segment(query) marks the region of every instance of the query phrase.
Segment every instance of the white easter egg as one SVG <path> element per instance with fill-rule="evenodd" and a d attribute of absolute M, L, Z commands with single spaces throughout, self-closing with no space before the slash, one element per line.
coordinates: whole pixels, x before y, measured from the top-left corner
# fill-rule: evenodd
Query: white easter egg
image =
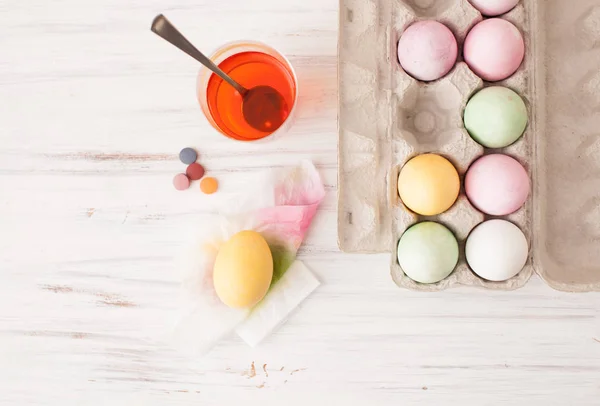
<path fill-rule="evenodd" d="M 526 263 L 529 250 L 527 239 L 521 230 L 513 223 L 503 220 L 491 220 L 481 224 L 474 229 L 469 236 L 466 243 L 466 259 L 471 270 L 484 279 L 491 281 L 505 281 L 515 276 L 522 270 Z"/>

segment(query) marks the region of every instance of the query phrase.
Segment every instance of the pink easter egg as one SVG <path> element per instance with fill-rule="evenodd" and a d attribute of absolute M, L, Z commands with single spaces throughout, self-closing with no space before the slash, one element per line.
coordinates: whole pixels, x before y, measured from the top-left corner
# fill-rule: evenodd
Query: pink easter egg
<path fill-rule="evenodd" d="M 471 165 L 465 177 L 465 190 L 468 198 L 475 207 L 484 213 L 498 216 L 511 214 L 521 208 L 528 198 L 530 187 L 529 177 L 525 169 L 518 161 L 504 154 L 494 154 L 484 156 Z"/>
<path fill-rule="evenodd" d="M 464 58 L 471 70 L 485 81 L 498 81 L 506 79 L 516 72 L 523 60 L 525 52 L 524 40 L 520 31 L 512 24 L 505 20 L 495 18 L 482 21 L 469 31 L 464 44 Z"/>
<path fill-rule="evenodd" d="M 452 68 L 456 62 L 458 51 L 457 42 L 452 32 L 444 25 L 436 21 L 427 20 L 414 23 L 405 30 L 400 39 L 398 45 L 398 59 L 402 67 L 408 74 L 417 79 L 423 81 L 431 81 L 439 79 L 448 73 Z"/>
<path fill-rule="evenodd" d="M 482 15 L 490 17 L 497 16 L 504 14 L 511 10 L 518 4 L 519 0 L 469 0 L 472 5 L 479 11 L 480 11 Z"/>

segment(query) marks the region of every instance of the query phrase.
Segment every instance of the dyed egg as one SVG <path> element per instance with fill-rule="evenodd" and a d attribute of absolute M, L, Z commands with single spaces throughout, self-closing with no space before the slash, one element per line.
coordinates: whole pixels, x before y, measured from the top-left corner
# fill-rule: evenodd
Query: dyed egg
<path fill-rule="evenodd" d="M 467 35 L 464 45 L 464 59 L 471 70 L 485 81 L 498 81 L 506 79 L 516 72 L 523 60 L 525 52 L 524 40 L 520 31 L 511 23 L 502 19 L 495 18 L 485 20 L 477 24 Z"/>
<path fill-rule="evenodd" d="M 485 147 L 492 148 L 503 148 L 517 141 L 525 131 L 528 121 L 527 109 L 523 100 L 519 95 L 509 88 L 497 86 L 485 88 L 477 93 L 468 101 L 464 114 L 464 121 L 465 127 L 474 140 Z"/>
<path fill-rule="evenodd" d="M 267 242 L 259 233 L 252 231 L 243 231 L 236 234 L 220 247 L 215 260 L 213 277 L 214 287 L 217 295 L 224 304 L 232 308 L 248 308 L 257 304 L 266 294 L 270 286 L 273 275 L 273 257 Z"/>
<path fill-rule="evenodd" d="M 487 214 L 500 216 L 510 214 L 518 210 L 527 200 L 530 189 L 530 182 L 527 172 L 521 164 L 511 157 L 501 154 L 485 155 L 470 166 L 465 178 L 465 191 L 470 202 L 478 209 Z"/>
<path fill-rule="evenodd" d="M 398 261 L 403 271 L 408 277 L 417 282 L 426 284 L 439 282 L 449 276 L 457 265 L 459 254 L 459 250 L 457 240 L 451 231 L 441 224 L 433 222 L 423 222 L 410 227 L 402 236 L 398 244 Z"/>
<path fill-rule="evenodd" d="M 474 229 L 469 236 L 466 243 L 466 259 L 473 272 L 485 279 L 491 281 L 505 281 L 515 276 L 522 270 L 526 263 L 529 249 L 525 235 L 516 225 L 504 220 L 491 220 L 481 224 Z"/>
<path fill-rule="evenodd" d="M 427 20 L 415 23 L 409 26 L 402 35 L 398 44 L 398 59 L 403 69 L 410 75 L 418 80 L 427 81 L 437 80 L 445 75 L 451 70 L 455 63 L 458 55 L 458 49 L 457 42 L 452 32 L 444 25 L 436 21 Z"/>
<path fill-rule="evenodd" d="M 472 5 L 479 11 L 480 11 L 482 15 L 490 17 L 497 16 L 504 14 L 511 10 L 518 4 L 519 0 L 469 0 Z"/>
<path fill-rule="evenodd" d="M 407 162 L 401 170 L 398 180 L 398 189 L 401 200 L 410 210 L 422 215 L 437 215 L 449 209 L 455 202 L 459 194 L 460 184 L 458 173 L 452 164 L 447 159 L 435 154 L 424 154 L 416 157 Z"/>

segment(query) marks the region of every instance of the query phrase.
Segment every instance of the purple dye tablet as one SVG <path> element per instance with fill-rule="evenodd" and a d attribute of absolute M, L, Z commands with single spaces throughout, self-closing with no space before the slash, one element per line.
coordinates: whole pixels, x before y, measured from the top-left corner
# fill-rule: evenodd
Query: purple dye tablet
<path fill-rule="evenodd" d="M 179 156 L 180 160 L 185 164 L 189 165 L 195 162 L 196 161 L 198 156 L 196 151 L 192 148 L 187 147 L 189 148 L 185 148 L 180 151 Z"/>

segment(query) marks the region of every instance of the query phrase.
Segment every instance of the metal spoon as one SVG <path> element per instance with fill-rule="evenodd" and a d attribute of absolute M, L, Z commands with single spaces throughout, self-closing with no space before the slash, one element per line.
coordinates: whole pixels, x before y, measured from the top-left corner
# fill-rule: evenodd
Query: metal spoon
<path fill-rule="evenodd" d="M 258 86 L 248 89 L 237 82 L 224 72 L 207 57 L 198 50 L 171 24 L 167 18 L 160 14 L 153 20 L 151 28 L 152 32 L 169 42 L 195 59 L 212 71 L 238 91 L 243 98 L 242 109 L 243 115 L 247 123 L 254 128 L 260 131 L 270 133 L 278 129 L 283 123 L 287 117 L 288 113 L 287 105 L 281 94 L 275 89 L 269 86 L 264 85 Z"/>

